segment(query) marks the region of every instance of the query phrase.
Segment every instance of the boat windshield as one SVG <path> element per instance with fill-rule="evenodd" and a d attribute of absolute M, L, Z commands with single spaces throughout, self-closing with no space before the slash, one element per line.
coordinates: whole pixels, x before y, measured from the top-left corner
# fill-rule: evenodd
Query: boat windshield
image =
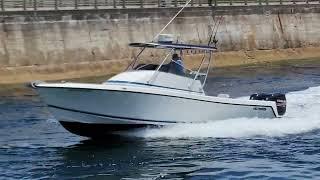
<path fill-rule="evenodd" d="M 134 43 L 128 44 L 133 47 L 138 47 L 142 48 L 141 51 L 134 60 L 129 66 L 128 69 L 135 70 L 152 70 L 158 72 L 164 72 L 186 77 L 196 80 L 200 80 L 203 85 L 204 85 L 206 79 L 210 64 L 211 58 L 211 54 L 216 48 L 211 46 L 195 45 L 178 43 L 166 42 L 161 42 L 155 43 Z M 154 63 L 137 63 L 139 55 L 147 48 L 156 49 L 162 49 L 166 50 L 166 56 L 162 59 L 161 57 L 158 64 Z M 201 59 L 200 65 L 196 68 L 192 69 L 192 68 L 188 69 L 185 64 L 186 64 L 185 59 L 184 52 L 189 50 L 195 50 L 203 52 L 203 55 Z"/>
<path fill-rule="evenodd" d="M 164 72 L 170 73 L 182 76 L 186 76 L 191 70 L 187 69 L 184 64 L 183 58 L 181 57 L 176 53 L 175 52 L 172 56 L 171 60 L 169 62 L 165 62 L 160 68 L 160 65 L 156 64 L 150 64 L 142 63 L 137 65 L 132 69 L 137 70 L 157 70 L 159 67 L 159 71 Z"/>

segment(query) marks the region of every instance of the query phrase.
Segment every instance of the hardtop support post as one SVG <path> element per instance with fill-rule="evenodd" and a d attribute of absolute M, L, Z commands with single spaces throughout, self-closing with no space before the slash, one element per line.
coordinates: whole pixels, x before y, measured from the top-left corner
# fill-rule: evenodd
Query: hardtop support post
<path fill-rule="evenodd" d="M 162 67 L 164 63 L 172 52 L 175 50 L 173 49 L 171 49 L 171 50 L 166 56 L 161 63 L 157 68 L 153 75 L 152 76 L 149 81 L 147 81 L 148 84 L 152 83 L 157 77 L 159 73 L 160 68 Z"/>
<path fill-rule="evenodd" d="M 197 71 L 194 78 L 193 79 L 189 86 L 189 90 L 191 90 L 191 89 L 199 74 L 203 64 L 205 60 L 206 53 L 205 53 L 202 59 Z"/>

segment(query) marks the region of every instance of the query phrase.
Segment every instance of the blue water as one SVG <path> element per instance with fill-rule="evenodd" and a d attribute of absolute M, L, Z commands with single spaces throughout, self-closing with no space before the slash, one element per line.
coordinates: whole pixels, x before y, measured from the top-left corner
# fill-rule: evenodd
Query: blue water
<path fill-rule="evenodd" d="M 46 109 L 43 103 L 35 96 L 0 97 L 0 179 L 70 179 L 79 178 L 102 179 L 224 179 L 320 179 L 320 110 L 320 66 L 315 64 L 286 66 L 282 65 L 274 67 L 255 67 L 219 69 L 211 74 L 207 88 L 208 94 L 229 93 L 231 97 L 246 98 L 253 92 L 287 92 L 288 104 L 287 116 L 280 119 L 252 119 L 242 118 L 210 123 L 190 125 L 179 125 L 158 129 L 145 129 L 124 134 L 119 137 L 109 137 L 100 141 L 94 141 L 73 135 L 62 128 Z"/>

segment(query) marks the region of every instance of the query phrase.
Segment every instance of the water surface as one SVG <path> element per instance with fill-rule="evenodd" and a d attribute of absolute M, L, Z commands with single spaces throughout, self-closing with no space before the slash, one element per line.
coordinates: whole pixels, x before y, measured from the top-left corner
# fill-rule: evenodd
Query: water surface
<path fill-rule="evenodd" d="M 223 179 L 227 178 L 242 179 L 317 179 L 320 175 L 320 113 L 320 62 L 306 60 L 302 63 L 294 62 L 289 63 L 260 65 L 232 68 L 217 69 L 211 73 L 206 88 L 208 94 L 215 95 L 222 93 L 239 98 L 247 98 L 251 94 L 257 92 L 280 92 L 287 93 L 288 105 L 287 114 L 284 118 L 276 119 L 241 118 L 209 123 L 190 125 L 177 125 L 159 129 L 145 129 L 124 134 L 120 137 L 109 137 L 100 141 L 94 141 L 71 134 L 62 128 L 47 111 L 45 105 L 35 96 L 30 96 L 30 93 L 21 93 L 17 96 L 1 97 L 0 108 L 0 179 L 53 179 L 85 178 L 100 179 L 138 179 Z"/>

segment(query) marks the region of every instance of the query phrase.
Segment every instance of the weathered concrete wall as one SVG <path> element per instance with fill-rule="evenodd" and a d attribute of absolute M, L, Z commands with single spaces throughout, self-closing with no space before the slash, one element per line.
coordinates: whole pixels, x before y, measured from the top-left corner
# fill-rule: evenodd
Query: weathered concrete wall
<path fill-rule="evenodd" d="M 142 41 L 150 41 L 178 10 L 174 8 L 162 8 L 158 9 L 127 9 L 71 11 L 49 11 L 3 12 L 0 16 L 0 67 L 14 67 L 47 65 L 58 66 L 63 63 L 73 64 L 83 62 L 98 62 L 106 60 L 118 60 L 131 58 L 136 51 L 126 45 L 131 42 Z M 223 14 L 222 22 L 216 35 L 219 42 L 219 51 L 237 51 L 242 50 L 250 60 L 250 51 L 278 49 L 320 47 L 320 5 L 287 5 L 283 6 L 256 6 L 187 8 L 168 28 L 164 33 L 178 34 L 179 40 L 194 43 L 207 43 L 209 27 Z M 152 58 L 155 54 L 151 51 L 145 55 Z"/>

